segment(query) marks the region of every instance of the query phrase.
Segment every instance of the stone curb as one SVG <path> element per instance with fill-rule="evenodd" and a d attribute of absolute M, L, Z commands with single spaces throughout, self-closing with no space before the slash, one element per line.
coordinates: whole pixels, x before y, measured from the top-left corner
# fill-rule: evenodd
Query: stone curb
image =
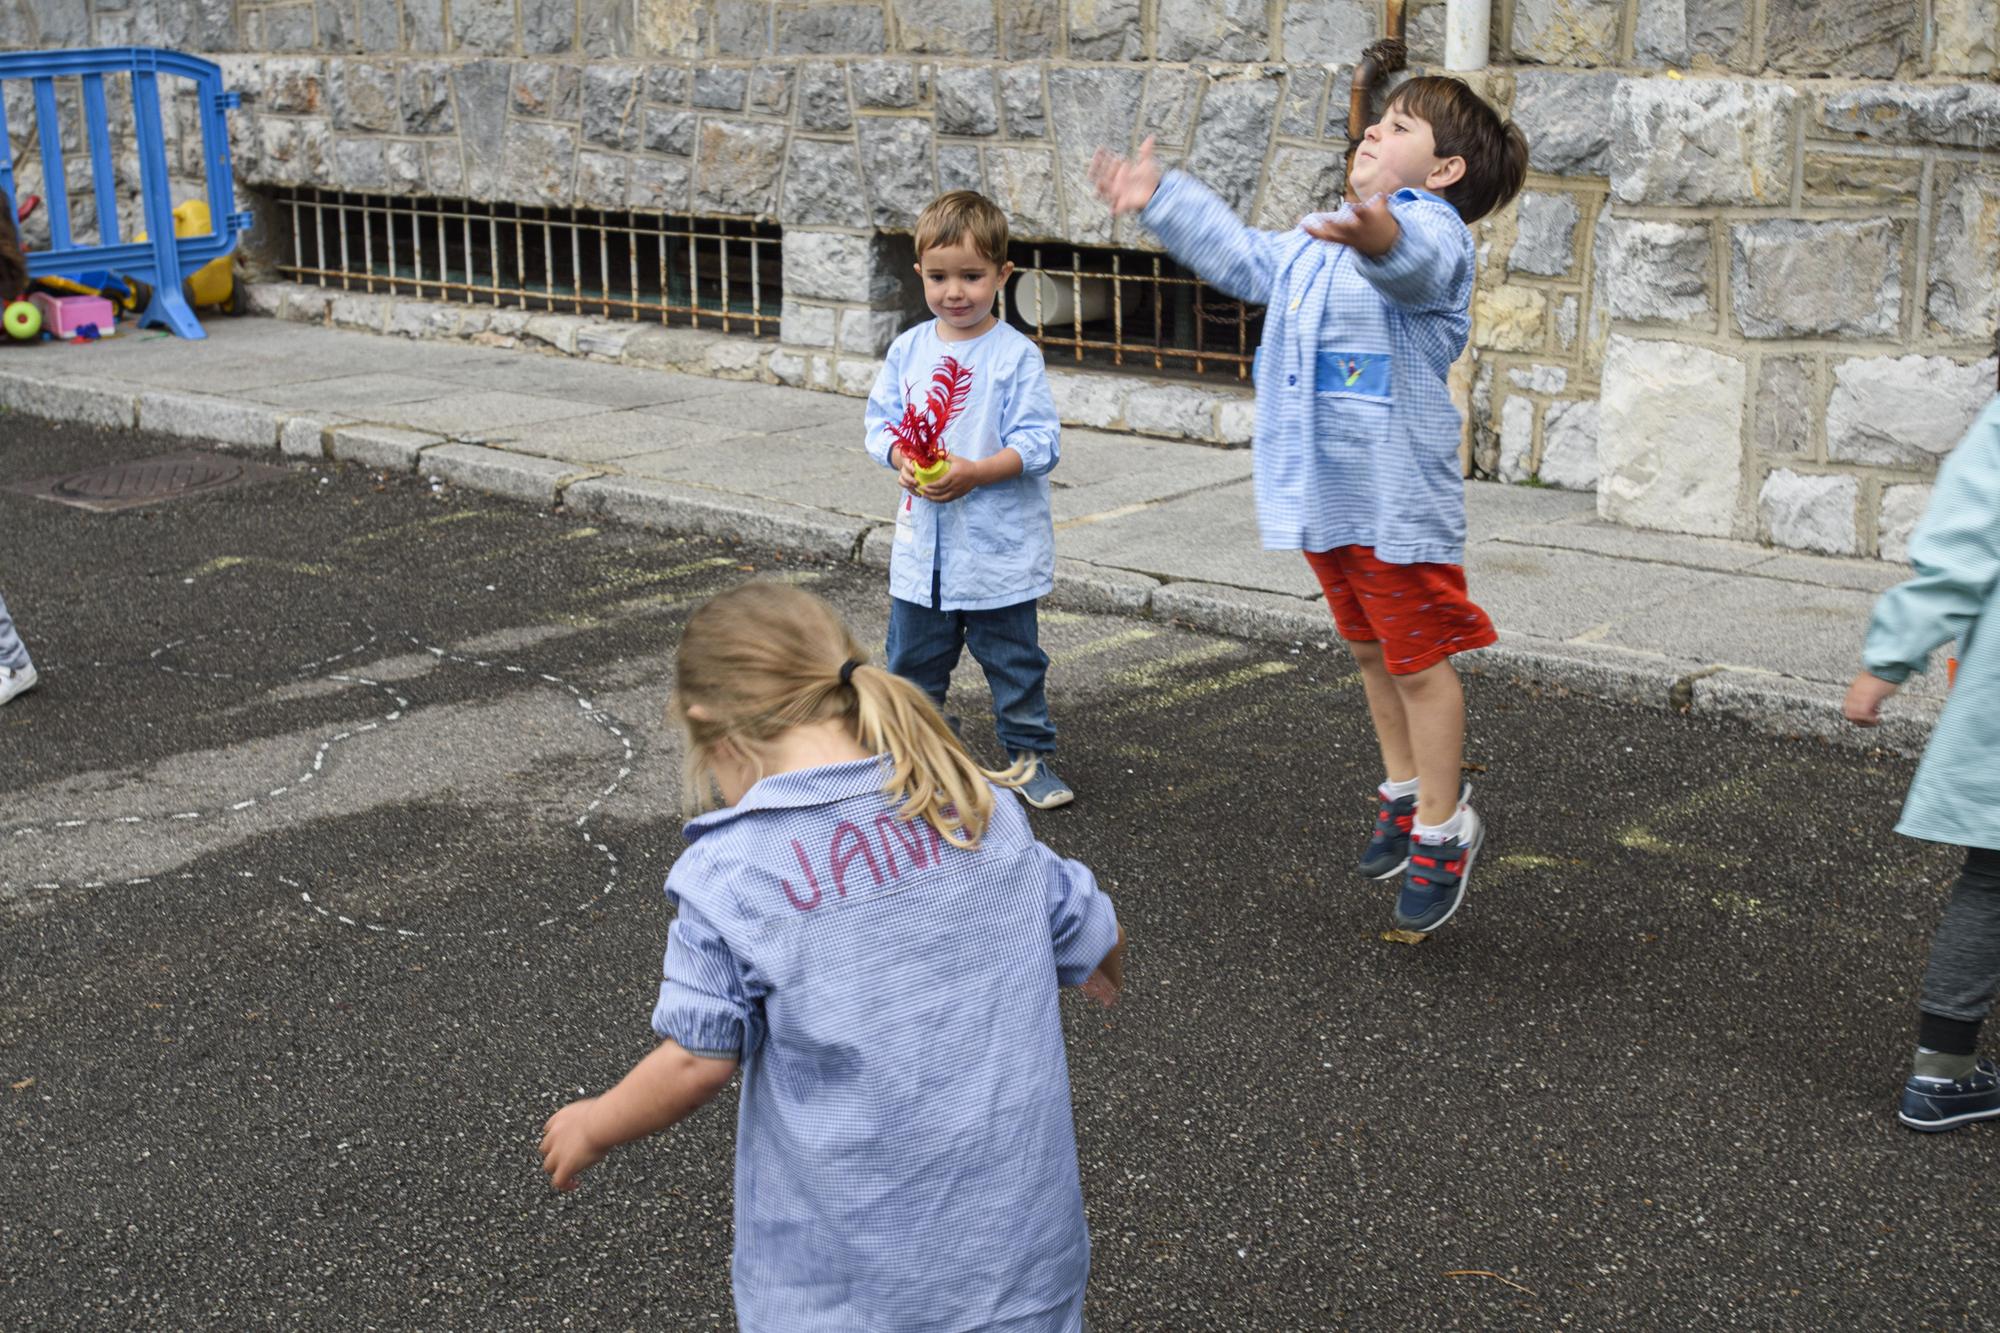
<path fill-rule="evenodd" d="M 872 521 L 767 500 L 652 479 L 602 476 L 569 485 L 562 498 L 572 512 L 616 520 L 659 531 L 689 532 L 793 550 L 818 557 L 851 562 Z"/>
<path fill-rule="evenodd" d="M 398 428 L 363 425 L 334 429 L 327 446 L 327 457 L 389 471 L 412 473 L 420 457 L 426 450 L 441 446 L 446 442 L 444 436 Z"/>
<path fill-rule="evenodd" d="M 146 390 L 137 397 L 137 424 L 139 429 L 207 441 L 219 447 L 270 450 L 277 449 L 280 431 L 289 414 L 264 405 L 243 403 L 218 397 L 168 390 Z"/>
<path fill-rule="evenodd" d="M 83 383 L 32 377 L 17 372 L 0 371 L 0 405 L 11 411 L 57 421 L 64 421 L 112 429 L 133 429 L 137 414 L 137 386 L 123 386 L 113 382 Z"/>
<path fill-rule="evenodd" d="M 422 451 L 421 460 L 425 472 L 451 483 L 546 507 L 557 504 L 568 485 L 603 475 L 603 471 L 560 461 L 468 444 L 449 444 Z"/>

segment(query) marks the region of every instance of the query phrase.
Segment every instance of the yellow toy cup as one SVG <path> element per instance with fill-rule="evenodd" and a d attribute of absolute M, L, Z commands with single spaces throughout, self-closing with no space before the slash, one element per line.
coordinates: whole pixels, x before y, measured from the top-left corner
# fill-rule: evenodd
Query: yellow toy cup
<path fill-rule="evenodd" d="M 950 458 L 946 455 L 933 465 L 913 468 L 913 475 L 920 485 L 927 485 L 943 477 L 950 468 Z"/>

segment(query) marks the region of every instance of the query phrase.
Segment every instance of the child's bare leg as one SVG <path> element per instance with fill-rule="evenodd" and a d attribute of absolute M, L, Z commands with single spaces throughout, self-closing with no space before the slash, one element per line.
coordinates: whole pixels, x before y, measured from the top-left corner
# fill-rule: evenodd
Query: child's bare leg
<path fill-rule="evenodd" d="M 1449 661 L 1442 661 L 1417 673 L 1390 677 L 1407 721 L 1408 742 L 1419 781 L 1417 823 L 1428 826 L 1443 825 L 1455 812 L 1461 787 L 1465 715 L 1462 686 Z"/>
<path fill-rule="evenodd" d="M 1417 777 L 1419 772 L 1411 746 L 1410 729 L 1403 698 L 1386 667 L 1383 649 L 1378 641 L 1345 640 L 1346 644 L 1360 671 L 1388 782 L 1401 782 Z"/>

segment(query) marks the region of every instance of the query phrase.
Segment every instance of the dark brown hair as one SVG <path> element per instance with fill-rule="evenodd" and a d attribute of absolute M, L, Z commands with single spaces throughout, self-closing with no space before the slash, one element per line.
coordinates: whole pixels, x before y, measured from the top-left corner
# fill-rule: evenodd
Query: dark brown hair
<path fill-rule="evenodd" d="M 10 303 L 24 298 L 29 282 L 26 261 L 20 242 L 17 224 L 12 217 L 0 218 L 0 303 Z M 4 192 L 0 192 L 0 210 L 4 210 L 10 202 Z"/>
<path fill-rule="evenodd" d="M 1439 192 L 1469 225 L 1508 203 L 1521 189 L 1527 169 L 1528 146 L 1519 128 L 1503 118 L 1462 80 L 1439 75 L 1411 79 L 1394 90 L 1383 113 L 1398 108 L 1430 125 L 1438 158 L 1463 157 L 1467 167 L 1461 179 Z"/>
<path fill-rule="evenodd" d="M 990 199 L 974 191 L 958 190 L 940 196 L 923 210 L 915 224 L 915 248 L 920 261 L 925 252 L 937 247 L 969 241 L 975 251 L 1000 268 L 1007 263 L 1009 228 L 1005 213 Z"/>

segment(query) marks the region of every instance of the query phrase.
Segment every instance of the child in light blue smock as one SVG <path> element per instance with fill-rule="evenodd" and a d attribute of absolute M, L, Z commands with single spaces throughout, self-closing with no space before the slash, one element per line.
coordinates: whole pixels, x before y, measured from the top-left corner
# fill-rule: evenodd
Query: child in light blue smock
<path fill-rule="evenodd" d="M 1844 710 L 1848 720 L 1864 726 L 1877 724 L 1881 703 L 1935 651 L 1955 642 L 1959 645 L 1959 673 L 1909 791 L 1898 830 L 1909 837 L 1967 847 L 1967 860 L 1933 940 L 1919 1004 L 1919 1032 L 1913 1072 L 1902 1093 L 1899 1118 L 1911 1128 L 1936 1132 L 2000 1115 L 2000 1067 L 1976 1056 L 1979 1030 L 2000 988 L 2000 398 L 1989 404 L 1938 472 L 1930 507 L 1908 544 L 1915 577 L 1882 595 L 1863 648 L 1864 669 L 1850 686 Z"/>
<path fill-rule="evenodd" d="M 854 640 L 825 602 L 794 586 L 753 583 L 716 597 L 690 617 L 679 651 L 672 715 L 686 730 L 690 797 L 718 789 L 724 804 L 693 819 L 666 890 L 676 908 L 653 1025 L 663 1042 L 607 1094 L 566 1106 L 546 1123 L 543 1168 L 563 1190 L 613 1147 L 670 1126 L 712 1097 L 741 1068 L 732 1282 L 744 1333 L 892 1333 L 921 1330 L 1053 1333 L 1080 1331 L 1089 1258 L 1057 988 L 1080 985 L 1108 1004 L 1122 983 L 1123 933 L 1089 870 L 1037 843 L 1015 794 L 989 784 L 1023 776 L 980 771 L 913 684 L 863 661 Z"/>

